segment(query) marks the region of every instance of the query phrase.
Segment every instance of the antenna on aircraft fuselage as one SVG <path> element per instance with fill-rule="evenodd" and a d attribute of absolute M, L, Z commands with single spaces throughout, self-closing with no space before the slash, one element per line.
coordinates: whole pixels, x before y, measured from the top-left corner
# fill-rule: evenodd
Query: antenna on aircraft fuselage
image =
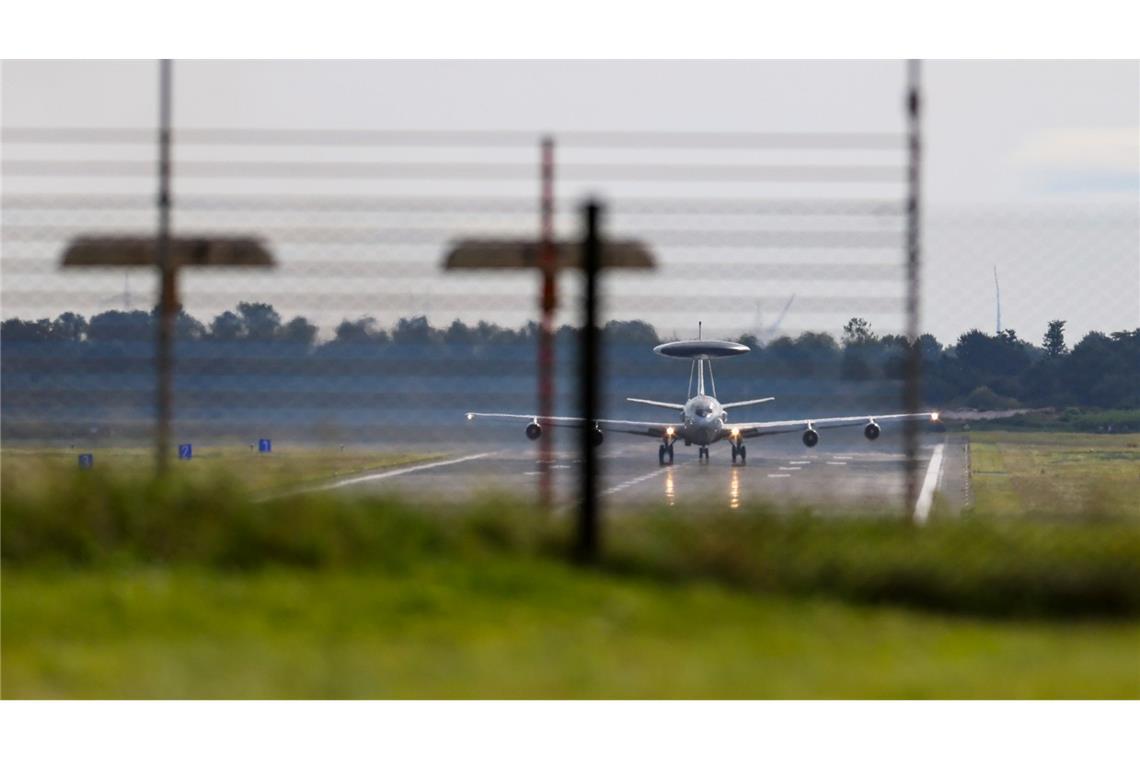
<path fill-rule="evenodd" d="M 698 340 L 702 339 L 702 321 L 698 321 Z"/>

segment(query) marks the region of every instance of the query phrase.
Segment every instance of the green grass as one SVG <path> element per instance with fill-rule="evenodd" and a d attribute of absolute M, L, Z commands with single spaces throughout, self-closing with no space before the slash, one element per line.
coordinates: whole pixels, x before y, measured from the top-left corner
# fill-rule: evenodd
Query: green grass
<path fill-rule="evenodd" d="M 1003 516 L 1049 514 L 1071 517 L 1101 518 L 1108 517 L 1140 518 L 1140 435 L 1107 435 L 1046 432 L 976 431 L 969 434 L 971 458 L 971 487 L 976 512 Z"/>
<path fill-rule="evenodd" d="M 182 461 L 172 458 L 170 464 L 178 476 L 198 482 L 208 482 L 223 477 L 240 481 L 248 490 L 273 490 L 297 487 L 380 469 L 419 463 L 440 458 L 441 454 L 402 452 L 379 452 L 357 449 L 312 446 L 284 449 L 263 455 L 244 446 L 225 445 L 195 449 L 192 460 Z M 79 449 L 28 447 L 5 447 L 0 452 L 0 472 L 3 478 L 29 481 L 38 486 L 38 482 L 72 476 L 76 472 Z M 149 475 L 154 469 L 154 450 L 141 447 L 114 447 L 94 449 L 96 471 L 109 477 L 137 479 Z"/>
<path fill-rule="evenodd" d="M 1140 698 L 1140 622 L 982 621 L 887 608 L 864 608 L 833 601 L 750 594 L 702 582 L 663 583 L 581 570 L 549 558 L 500 558 L 490 562 L 426 562 L 396 573 L 311 572 L 281 569 L 238 575 L 198 569 L 144 569 L 85 573 L 9 570 L 3 574 L 3 697 L 10 698 L 970 698 Z"/>
<path fill-rule="evenodd" d="M 590 569 L 568 563 L 570 521 L 520 503 L 493 499 L 464 507 L 409 503 L 392 495 L 325 492 L 257 502 L 247 485 L 230 477 L 133 480 L 98 471 L 31 483 L 5 477 L 0 497 L 2 694 L 9 697 L 1140 697 L 1140 524 L 1126 520 L 935 519 L 921 529 L 894 519 L 820 519 L 807 513 L 787 516 L 754 504 L 738 512 L 687 518 L 667 511 L 607 519 L 602 560 Z"/>

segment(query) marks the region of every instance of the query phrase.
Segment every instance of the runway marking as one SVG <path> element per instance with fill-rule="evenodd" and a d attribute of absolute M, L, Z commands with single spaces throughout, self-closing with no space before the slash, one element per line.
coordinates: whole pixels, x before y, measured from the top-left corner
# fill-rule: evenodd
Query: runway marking
<path fill-rule="evenodd" d="M 849 462 L 843 461 L 829 461 L 825 463 L 829 465 L 842 466 L 847 466 Z"/>
<path fill-rule="evenodd" d="M 552 465 L 551 464 L 550 469 L 570 469 L 570 465 Z"/>
<path fill-rule="evenodd" d="M 944 444 L 939 444 L 935 447 L 928 465 L 921 489 L 914 508 L 914 516 L 915 522 L 921 524 L 925 523 L 929 515 L 936 486 L 941 477 Z"/>
<path fill-rule="evenodd" d="M 781 465 L 778 469 L 782 471 L 798 471 L 802 470 L 802 467 L 796 466 L 786 467 Z"/>
<path fill-rule="evenodd" d="M 831 459 L 840 460 L 850 460 L 854 458 L 852 455 L 833 455 Z"/>
<path fill-rule="evenodd" d="M 807 465 L 812 462 L 809 460 L 793 460 L 788 462 L 791 465 Z"/>
<path fill-rule="evenodd" d="M 662 466 L 658 469 L 632 479 L 626 481 L 603 491 L 603 495 L 611 495 L 627 488 L 645 481 L 655 476 L 659 476 L 665 472 L 671 467 L 679 467 L 684 465 L 678 465 L 674 466 Z"/>
<path fill-rule="evenodd" d="M 268 499 L 303 493 L 336 489 L 365 482 L 390 478 L 415 472 L 451 465 L 484 458 L 500 452 L 490 451 L 447 460 L 438 461 L 370 474 L 310 487 L 290 491 L 267 498 Z"/>
<path fill-rule="evenodd" d="M 769 478 L 786 478 L 791 477 L 791 473 L 770 473 L 766 475 Z"/>

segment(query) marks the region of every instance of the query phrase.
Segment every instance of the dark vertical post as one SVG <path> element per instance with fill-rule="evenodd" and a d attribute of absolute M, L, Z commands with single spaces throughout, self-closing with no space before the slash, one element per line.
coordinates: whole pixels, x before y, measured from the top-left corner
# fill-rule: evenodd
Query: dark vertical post
<path fill-rule="evenodd" d="M 172 62 L 164 58 L 160 63 L 159 111 L 159 184 L 157 197 L 158 225 L 156 240 L 157 265 L 160 285 L 156 352 L 157 380 L 156 414 L 157 418 L 156 443 L 156 465 L 159 472 L 165 471 L 168 462 L 172 408 L 171 384 L 172 364 L 171 347 L 172 325 L 177 305 L 174 268 L 170 259 L 171 175 L 171 106 Z"/>
<path fill-rule="evenodd" d="M 541 141 L 540 170 L 541 195 L 540 204 L 540 263 L 542 282 L 541 307 L 541 317 L 538 341 L 538 412 L 540 417 L 551 417 L 554 412 L 554 316 L 557 305 L 556 278 L 557 257 L 554 236 L 554 143 L 552 138 L 546 137 Z M 551 467 L 553 426 L 547 424 L 539 440 L 540 456 L 539 501 L 544 506 L 549 506 L 552 498 L 552 486 Z"/>
<path fill-rule="evenodd" d="M 580 349 L 580 367 L 579 378 L 581 397 L 581 415 L 585 420 L 581 434 L 583 468 L 579 512 L 576 554 L 580 561 L 591 562 L 596 559 L 599 545 L 598 494 L 598 460 L 595 442 L 601 368 L 599 355 L 598 320 L 598 296 L 597 283 L 601 262 L 600 218 L 602 209 L 596 201 L 590 200 L 584 207 L 584 235 L 582 249 L 582 261 L 584 277 L 584 310 Z"/>
<path fill-rule="evenodd" d="M 910 345 L 906 360 L 903 406 L 906 412 L 914 414 L 919 411 L 920 395 L 921 354 L 919 344 L 920 226 L 921 157 L 920 112 L 920 61 L 911 59 L 907 65 L 907 95 L 906 100 L 908 136 L 906 259 L 907 282 L 906 303 L 906 330 Z M 907 420 L 903 431 L 906 474 L 904 511 L 907 517 L 913 520 L 915 503 L 918 496 L 918 443 L 919 421 Z"/>

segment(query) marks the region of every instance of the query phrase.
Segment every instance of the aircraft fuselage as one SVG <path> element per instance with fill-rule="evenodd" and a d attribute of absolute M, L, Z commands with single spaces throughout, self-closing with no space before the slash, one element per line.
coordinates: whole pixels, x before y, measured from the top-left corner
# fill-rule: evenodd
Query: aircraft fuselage
<path fill-rule="evenodd" d="M 689 399 L 681 413 L 681 426 L 676 435 L 689 444 L 708 445 L 728 436 L 726 428 L 727 414 L 715 397 L 701 394 Z"/>

